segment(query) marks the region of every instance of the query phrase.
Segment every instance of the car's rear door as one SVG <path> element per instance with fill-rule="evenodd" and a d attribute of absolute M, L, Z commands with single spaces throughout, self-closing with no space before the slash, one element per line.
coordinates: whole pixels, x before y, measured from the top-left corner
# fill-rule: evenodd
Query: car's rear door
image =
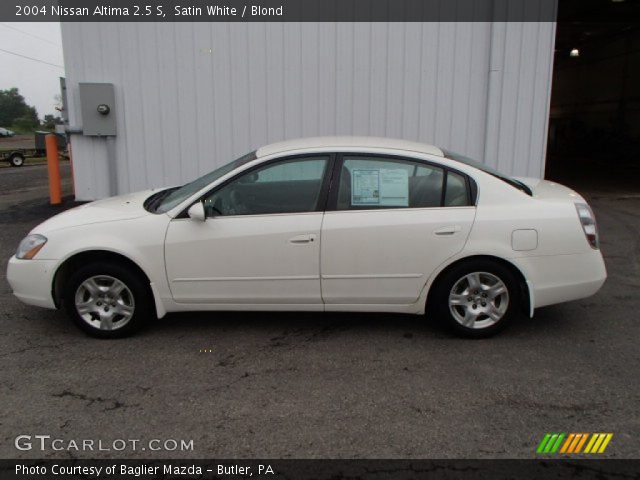
<path fill-rule="evenodd" d="M 447 259 L 462 249 L 469 234 L 475 215 L 470 180 L 458 172 L 415 159 L 387 155 L 345 154 L 339 156 L 335 170 L 332 191 L 323 222 L 321 242 L 321 271 L 322 297 L 328 309 L 342 305 L 409 304 L 416 302 L 431 272 Z"/>
<path fill-rule="evenodd" d="M 331 155 L 311 155 L 277 160 L 242 174 L 208 194 L 203 200 L 207 217 L 205 223 L 187 218 L 177 218 L 171 221 L 165 241 L 165 256 L 168 279 L 174 300 L 181 303 L 263 305 L 286 304 L 293 305 L 317 305 L 318 309 L 322 309 L 319 274 L 320 232 L 332 160 Z"/>

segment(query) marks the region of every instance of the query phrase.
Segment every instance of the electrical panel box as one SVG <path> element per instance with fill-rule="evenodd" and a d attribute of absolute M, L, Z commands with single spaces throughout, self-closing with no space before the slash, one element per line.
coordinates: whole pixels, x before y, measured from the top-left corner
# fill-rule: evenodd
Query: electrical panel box
<path fill-rule="evenodd" d="M 115 96 L 113 84 L 107 83 L 79 83 L 83 135 L 88 136 L 116 136 L 116 131 Z"/>

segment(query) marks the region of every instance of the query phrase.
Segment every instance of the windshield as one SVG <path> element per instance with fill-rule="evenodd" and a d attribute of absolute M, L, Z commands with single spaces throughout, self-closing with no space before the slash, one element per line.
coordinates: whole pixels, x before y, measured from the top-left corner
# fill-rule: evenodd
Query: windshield
<path fill-rule="evenodd" d="M 256 151 L 253 151 L 195 180 L 180 187 L 173 189 L 165 190 L 166 196 L 159 202 L 154 210 L 157 213 L 164 213 L 172 209 L 197 192 L 218 179 L 237 168 L 257 158 Z"/>
<path fill-rule="evenodd" d="M 520 181 L 508 176 L 489 166 L 460 154 L 442 149 L 443 152 L 446 158 L 471 166 L 502 180 L 520 190 L 531 196 L 532 192 L 530 188 Z"/>

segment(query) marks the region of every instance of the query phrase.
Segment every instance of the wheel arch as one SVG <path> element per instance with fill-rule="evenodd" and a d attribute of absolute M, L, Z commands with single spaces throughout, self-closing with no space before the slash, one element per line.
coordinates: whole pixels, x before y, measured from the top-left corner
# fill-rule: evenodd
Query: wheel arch
<path fill-rule="evenodd" d="M 85 265 L 91 262 L 102 261 L 106 261 L 120 263 L 133 270 L 144 279 L 147 290 L 153 301 L 156 316 L 164 316 L 164 309 L 159 302 L 159 298 L 157 293 L 154 288 L 149 276 L 140 265 L 130 258 L 122 253 L 101 249 L 78 251 L 64 260 L 57 268 L 53 278 L 52 289 L 52 295 L 55 305 L 59 308 L 62 303 L 64 287 L 69 279 L 72 272 L 80 266 Z"/>
<path fill-rule="evenodd" d="M 435 289 L 434 287 L 447 272 L 461 264 L 474 260 L 488 260 L 500 264 L 511 271 L 517 279 L 519 284 L 522 303 L 522 307 L 525 313 L 531 317 L 533 313 L 532 305 L 534 305 L 534 301 L 532 297 L 533 292 L 530 284 L 521 270 L 513 263 L 503 258 L 492 255 L 476 254 L 457 259 L 441 269 L 430 283 L 427 295 L 425 308 L 428 308 L 430 299 L 434 293 Z"/>

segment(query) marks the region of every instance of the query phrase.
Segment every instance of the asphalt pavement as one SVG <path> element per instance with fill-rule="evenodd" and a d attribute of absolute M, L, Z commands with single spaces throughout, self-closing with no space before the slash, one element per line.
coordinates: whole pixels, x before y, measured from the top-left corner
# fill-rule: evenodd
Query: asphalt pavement
<path fill-rule="evenodd" d="M 640 317 L 638 313 L 640 281 L 640 192 L 586 192 L 598 218 L 609 277 L 601 291 L 592 298 L 537 310 L 534 319 L 523 318 L 502 334 L 488 340 L 463 340 L 449 335 L 421 317 L 394 315 L 279 313 L 225 313 L 171 314 L 132 338 L 104 342 L 87 337 L 70 324 L 63 313 L 24 305 L 12 296 L 5 278 L 6 262 L 23 236 L 35 225 L 64 208 L 47 205 L 46 168 L 35 166 L 0 170 L 0 400 L 0 458 L 74 457 L 103 458 L 534 458 L 537 445 L 546 432 L 610 432 L 614 435 L 603 457 L 640 458 Z M 60 440 L 61 450 L 15 449 L 15 438 L 20 435 L 49 435 Z M 149 439 L 193 440 L 193 451 L 141 450 Z M 88 439 L 102 442 L 110 451 L 77 451 L 68 445 Z M 139 449 L 113 450 L 115 439 L 140 439 Z"/>

